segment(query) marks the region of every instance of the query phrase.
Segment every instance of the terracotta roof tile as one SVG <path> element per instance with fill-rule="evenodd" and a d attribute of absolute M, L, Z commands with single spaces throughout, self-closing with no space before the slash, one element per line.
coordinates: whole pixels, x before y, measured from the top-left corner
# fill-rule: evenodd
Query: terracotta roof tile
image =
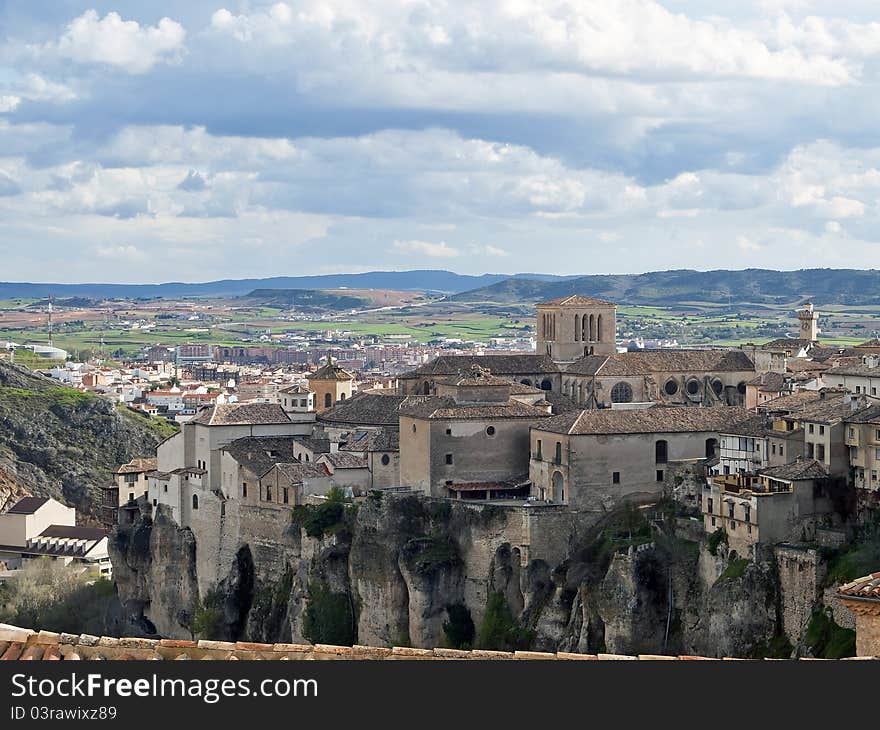
<path fill-rule="evenodd" d="M 537 425 L 536 430 L 573 435 L 610 434 L 728 432 L 739 424 L 754 417 L 749 410 L 738 407 L 670 407 L 656 406 L 651 408 L 626 410 L 606 409 L 574 411 L 550 418 Z"/>
<path fill-rule="evenodd" d="M 880 601 L 880 572 L 876 572 L 855 580 L 841 586 L 838 590 L 838 594 L 845 597 Z"/>

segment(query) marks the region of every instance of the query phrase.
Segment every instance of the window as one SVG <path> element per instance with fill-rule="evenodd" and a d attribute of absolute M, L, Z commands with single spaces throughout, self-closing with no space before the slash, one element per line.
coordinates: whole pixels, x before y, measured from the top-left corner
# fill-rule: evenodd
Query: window
<path fill-rule="evenodd" d="M 859 457 L 859 452 L 858 447 L 851 447 L 851 458 L 856 461 Z"/>
<path fill-rule="evenodd" d="M 820 425 L 819 428 L 819 433 L 820 435 L 824 435 L 825 431 L 825 427 L 822 425 Z"/>
<path fill-rule="evenodd" d="M 878 479 L 878 473 L 876 470 L 872 470 L 871 474 L 871 478 L 872 482 L 876 482 Z"/>
<path fill-rule="evenodd" d="M 745 506 L 744 509 L 744 521 L 746 522 L 750 522 L 750 506 Z"/>
<path fill-rule="evenodd" d="M 538 438 L 537 442 L 536 457 L 539 460 L 543 459 L 542 458 L 542 440 Z"/>
<path fill-rule="evenodd" d="M 198 495 L 194 494 L 192 496 L 192 508 L 193 510 L 197 510 L 199 508 L 199 504 Z"/>
<path fill-rule="evenodd" d="M 445 462 L 448 466 L 453 464 L 453 454 L 449 453 L 448 452 L 445 456 Z"/>
<path fill-rule="evenodd" d="M 655 463 L 660 464 L 665 464 L 668 460 L 668 442 L 665 440 L 659 440 L 655 442 Z"/>
<path fill-rule="evenodd" d="M 166 484 L 163 485 L 164 489 L 164 492 L 167 493 L 168 491 L 168 485 Z"/>
<path fill-rule="evenodd" d="M 562 447 L 561 442 L 556 442 L 555 451 L 555 463 L 560 464 L 562 463 Z"/>
<path fill-rule="evenodd" d="M 709 497 L 708 499 L 707 497 L 707 512 L 712 513 L 713 511 L 713 498 Z"/>
<path fill-rule="evenodd" d="M 129 495 L 129 501 L 134 501 L 135 498 L 134 493 L 134 492 L 130 492 Z"/>
<path fill-rule="evenodd" d="M 387 466 L 390 462 L 390 458 L 388 454 L 383 454 L 381 458 L 381 462 L 383 466 Z"/>
<path fill-rule="evenodd" d="M 875 448 L 875 459 L 876 459 L 880 460 L 880 448 Z"/>
<path fill-rule="evenodd" d="M 450 428 L 445 429 L 446 435 L 452 435 L 452 429 Z"/>
<path fill-rule="evenodd" d="M 694 396 L 698 394 L 700 389 L 699 381 L 695 379 L 692 379 L 687 382 L 686 386 L 686 390 L 689 395 Z"/>
<path fill-rule="evenodd" d="M 876 430 L 875 431 L 875 439 L 876 441 L 880 441 L 880 429 Z"/>
<path fill-rule="evenodd" d="M 486 432 L 487 436 L 492 437 L 495 435 L 496 431 L 495 427 L 490 425 L 486 428 Z"/>
<path fill-rule="evenodd" d="M 630 403 L 633 399 L 633 393 L 632 388 L 627 382 L 619 382 L 614 385 L 611 391 L 611 401 L 614 403 Z"/>
<path fill-rule="evenodd" d="M 780 445 L 779 448 L 779 455 L 782 456 L 784 455 L 784 449 L 782 445 Z"/>
<path fill-rule="evenodd" d="M 713 517 L 711 517 L 711 526 L 714 527 L 716 526 L 716 519 L 713 515 Z"/>
<path fill-rule="evenodd" d="M 324 404 L 325 408 L 329 408 L 332 404 L 332 397 L 330 393 L 326 393 L 324 399 Z"/>
<path fill-rule="evenodd" d="M 808 432 L 811 434 L 815 433 L 814 432 L 814 426 L 813 424 L 809 424 L 808 428 Z"/>
<path fill-rule="evenodd" d="M 776 454 L 777 450 L 777 448 L 775 444 L 772 444 L 771 447 L 771 452 L 774 456 Z"/>
<path fill-rule="evenodd" d="M 415 422 L 413 425 L 412 423 L 412 432 L 415 433 L 416 433 L 417 429 Z"/>
<path fill-rule="evenodd" d="M 731 502 L 728 506 L 728 515 L 731 520 L 734 519 L 734 506 Z"/>
<path fill-rule="evenodd" d="M 125 474 L 124 477 L 124 482 L 127 483 L 133 483 L 137 481 L 137 474 Z"/>
<path fill-rule="evenodd" d="M 854 439 L 855 437 L 855 430 L 852 428 L 850 428 L 849 431 L 849 437 L 850 439 Z"/>
<path fill-rule="evenodd" d="M 247 498 L 247 484 L 246 482 L 242 482 L 242 498 Z"/>
<path fill-rule="evenodd" d="M 283 487 L 283 503 L 288 505 L 289 501 L 289 491 L 287 487 Z"/>
<path fill-rule="evenodd" d="M 661 468 L 661 470 L 656 470 L 656 481 L 659 482 L 663 482 L 664 478 L 664 472 Z"/>
<path fill-rule="evenodd" d="M 266 488 L 266 501 L 272 501 L 272 495 L 271 486 L 267 485 Z"/>
<path fill-rule="evenodd" d="M 612 483 L 615 484 L 619 484 L 620 482 L 620 473 L 616 471 L 612 473 Z"/>
<path fill-rule="evenodd" d="M 824 444 L 817 444 L 816 449 L 816 459 L 819 461 L 824 461 L 825 457 L 825 448 Z"/>
<path fill-rule="evenodd" d="M 664 385 L 664 392 L 670 396 L 674 396 L 678 391 L 679 387 L 677 382 L 673 379 L 668 379 Z"/>

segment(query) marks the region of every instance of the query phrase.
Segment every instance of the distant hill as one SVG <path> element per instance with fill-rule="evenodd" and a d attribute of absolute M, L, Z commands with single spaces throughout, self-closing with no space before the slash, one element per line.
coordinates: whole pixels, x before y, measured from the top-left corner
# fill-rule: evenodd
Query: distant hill
<path fill-rule="evenodd" d="M 688 302 L 775 304 L 785 304 L 797 299 L 810 300 L 817 304 L 880 304 L 880 270 L 808 269 L 796 271 L 780 271 L 761 269 L 748 269 L 737 271 L 720 270 L 703 272 L 690 270 L 679 270 L 630 275 L 590 275 L 559 281 L 541 281 L 522 278 L 510 279 L 451 296 L 453 302 L 533 303 L 577 293 L 633 305 L 674 305 Z"/>
<path fill-rule="evenodd" d="M 346 288 L 369 289 L 389 289 L 401 291 L 432 291 L 446 293 L 454 293 L 483 287 L 512 278 L 525 277 L 536 280 L 563 280 L 565 277 L 537 274 L 486 274 L 479 276 L 463 275 L 443 270 L 414 270 L 410 271 L 381 271 L 351 274 L 341 274 L 253 279 L 231 279 L 201 283 L 121 284 L 84 283 L 80 284 L 30 283 L 0 282 L 0 299 L 45 297 L 50 293 L 57 297 L 126 298 L 235 297 L 244 296 L 256 289 L 329 289 Z"/>
<path fill-rule="evenodd" d="M 327 291 L 303 289 L 256 289 L 248 294 L 244 299 L 245 303 L 263 306 L 269 306 L 307 310 L 333 310 L 340 311 L 365 308 L 371 305 L 370 300 L 365 297 L 348 294 L 343 290 Z"/>

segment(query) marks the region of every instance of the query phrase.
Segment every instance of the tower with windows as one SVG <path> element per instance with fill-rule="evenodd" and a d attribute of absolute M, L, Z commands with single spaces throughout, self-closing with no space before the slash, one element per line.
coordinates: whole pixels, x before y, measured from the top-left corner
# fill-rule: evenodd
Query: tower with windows
<path fill-rule="evenodd" d="M 616 305 L 610 302 L 580 295 L 571 295 L 537 304 L 537 350 L 539 354 L 546 354 L 558 361 L 572 361 L 588 355 L 610 355 L 616 353 Z"/>

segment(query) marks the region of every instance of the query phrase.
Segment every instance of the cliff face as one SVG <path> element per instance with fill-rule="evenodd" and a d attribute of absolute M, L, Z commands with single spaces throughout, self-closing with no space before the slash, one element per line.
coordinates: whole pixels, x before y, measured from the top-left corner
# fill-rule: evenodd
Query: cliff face
<path fill-rule="evenodd" d="M 329 519 L 316 520 L 316 508 L 298 509 L 291 524 L 277 523 L 274 538 L 263 529 L 257 546 L 242 542 L 227 565 L 211 567 L 222 579 L 200 592 L 198 546 L 191 532 L 173 525 L 161 512 L 119 532 L 113 547 L 115 577 L 130 631 L 147 630 L 166 636 L 188 638 L 193 632 L 192 616 L 207 599 L 213 601 L 222 615 L 205 638 L 377 645 L 519 647 L 529 646 L 538 650 L 627 653 L 695 653 L 712 656 L 757 656 L 781 649 L 780 589 L 775 568 L 710 554 L 705 546 L 642 522 L 621 527 L 617 515 L 573 517 L 560 559 L 548 559 L 553 549 L 537 555 L 524 530 L 523 510 L 442 502 L 414 496 L 387 495 L 370 497 L 356 508 L 340 506 Z"/>
<path fill-rule="evenodd" d="M 113 467 L 135 457 L 152 455 L 160 435 L 143 419 L 121 413 L 111 401 L 61 386 L 42 375 L 0 361 L 0 510 L 25 494 L 54 497 L 74 506 L 83 514 L 91 512 L 99 487 L 109 482 Z"/>

